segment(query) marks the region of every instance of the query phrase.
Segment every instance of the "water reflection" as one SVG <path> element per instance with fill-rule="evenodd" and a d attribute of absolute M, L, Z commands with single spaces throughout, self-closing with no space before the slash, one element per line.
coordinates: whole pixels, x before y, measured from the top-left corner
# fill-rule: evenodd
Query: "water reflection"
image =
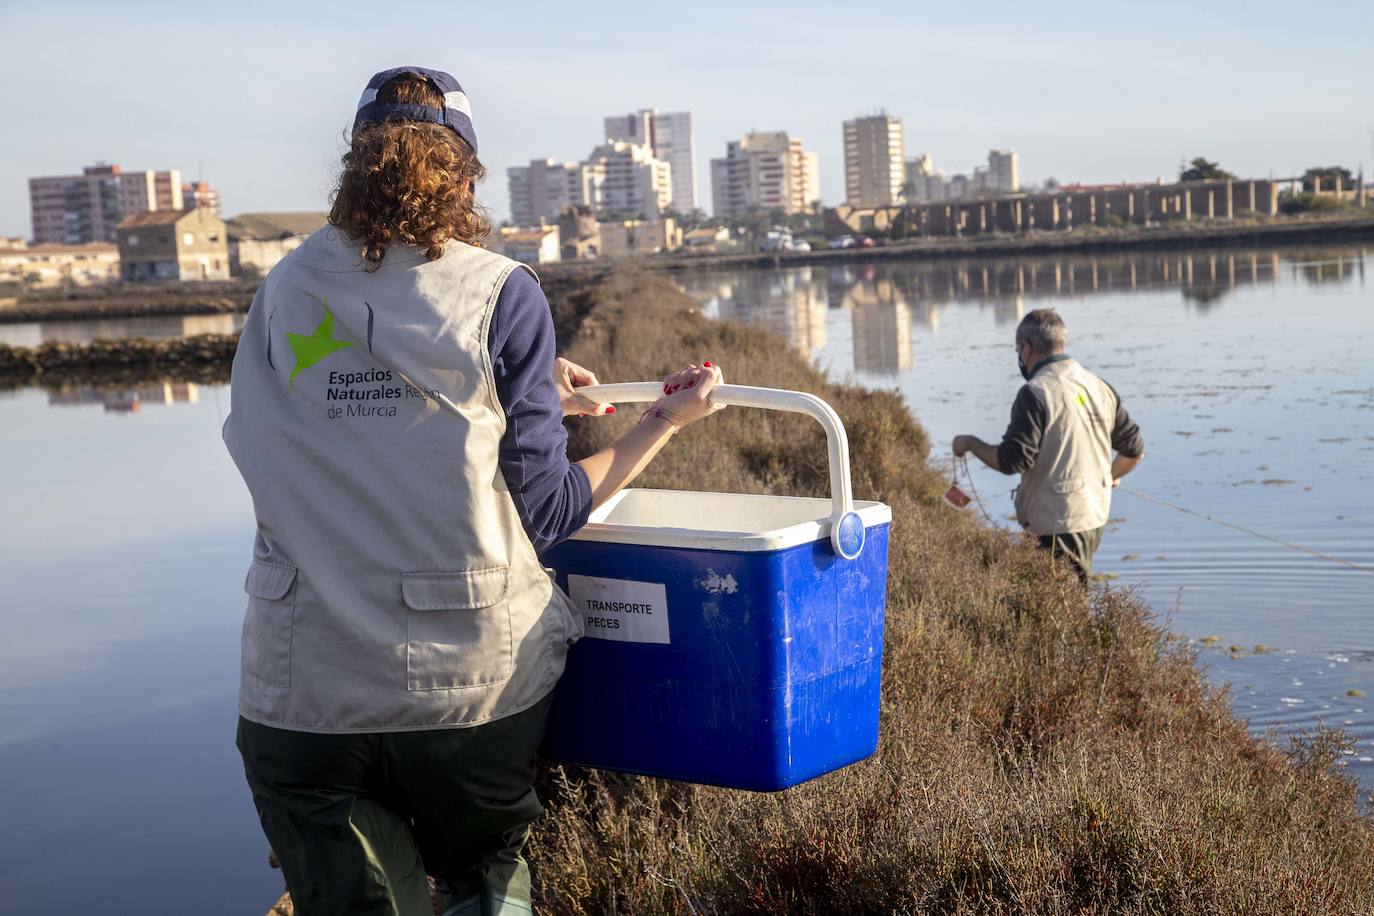
<path fill-rule="evenodd" d="M 794 349 L 815 357 L 827 346 L 826 311 L 844 310 L 852 313 L 852 362 L 858 372 L 892 376 L 912 367 L 912 327 L 921 326 L 937 332 L 942 312 L 957 303 L 989 308 L 997 324 L 1014 325 L 1037 300 L 1093 297 L 1104 294 L 1179 289 L 1185 305 L 1200 312 L 1209 311 L 1237 289 L 1264 285 L 1273 286 L 1290 279 L 1309 286 L 1364 283 L 1367 246 L 1329 249 L 1289 249 L 1132 252 L 1105 256 L 1045 256 L 996 259 L 861 262 L 772 270 L 709 270 L 678 275 L 683 290 L 717 316 L 763 326 L 785 337 Z"/>
<path fill-rule="evenodd" d="M 107 413 L 137 413 L 145 406 L 154 406 L 178 404 L 195 404 L 199 399 L 199 387 L 193 382 L 162 381 L 133 388 L 102 389 L 95 387 L 79 387 L 48 391 L 48 404 L 52 407 L 65 407 L 101 405 Z"/>
<path fill-rule="evenodd" d="M 242 313 L 224 314 L 144 317 L 90 320 L 61 320 L 7 324 L 0 324 L 0 344 L 29 347 L 50 343 L 88 344 L 96 340 L 111 340 L 135 338 L 158 339 L 177 338 L 202 334 L 234 334 L 242 328 L 246 315 Z"/>

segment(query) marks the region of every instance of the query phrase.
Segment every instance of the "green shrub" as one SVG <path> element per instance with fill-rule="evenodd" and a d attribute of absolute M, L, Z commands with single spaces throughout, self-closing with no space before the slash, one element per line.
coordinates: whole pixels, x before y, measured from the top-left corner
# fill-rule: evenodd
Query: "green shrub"
<path fill-rule="evenodd" d="M 1349 209 L 1351 204 L 1343 199 L 1323 194 L 1304 193 L 1295 195 L 1285 195 L 1279 199 L 1279 209 L 1281 213 L 1288 215 L 1307 213 L 1329 213 Z"/>

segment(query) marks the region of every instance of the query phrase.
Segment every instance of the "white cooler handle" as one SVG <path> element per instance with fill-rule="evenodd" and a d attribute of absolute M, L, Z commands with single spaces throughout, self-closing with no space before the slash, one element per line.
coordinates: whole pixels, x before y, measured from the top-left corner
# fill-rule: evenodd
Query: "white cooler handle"
<path fill-rule="evenodd" d="M 713 403 L 726 406 L 752 407 L 805 414 L 817 420 L 825 430 L 828 449 L 832 505 L 829 536 L 834 552 L 847 559 L 854 559 L 861 553 L 865 539 L 864 527 L 853 506 L 847 435 L 839 417 L 830 405 L 815 395 L 803 392 L 759 387 L 724 384 L 715 386 L 709 396 Z M 595 402 L 610 403 L 654 402 L 662 395 L 663 382 L 631 382 L 582 387 L 576 390 Z"/>

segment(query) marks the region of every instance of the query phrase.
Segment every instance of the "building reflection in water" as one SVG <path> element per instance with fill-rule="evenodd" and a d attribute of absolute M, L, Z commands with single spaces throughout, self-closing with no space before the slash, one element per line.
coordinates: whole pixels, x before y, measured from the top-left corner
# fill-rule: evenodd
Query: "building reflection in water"
<path fill-rule="evenodd" d="M 891 275 L 881 276 L 875 272 L 848 286 L 840 306 L 852 313 L 853 360 L 856 371 L 877 374 L 892 374 L 910 368 L 912 360 L 912 309 Z"/>
<path fill-rule="evenodd" d="M 1369 246 L 1340 249 L 1145 251 L 1095 256 L 1070 255 L 972 259 L 847 261 L 801 268 L 716 270 L 678 276 L 684 291 L 720 316 L 766 327 L 786 337 L 795 349 L 815 358 L 826 343 L 825 314 L 827 307 L 851 312 L 855 370 L 868 373 L 893 375 L 912 366 L 912 329 L 919 326 L 938 333 L 941 312 L 953 305 L 991 308 L 997 324 L 1016 324 L 1040 297 L 1054 299 L 1177 288 L 1186 308 L 1204 312 L 1215 307 L 1235 288 L 1290 280 L 1310 284 L 1363 283 Z"/>
<path fill-rule="evenodd" d="M 794 350 L 813 356 L 826 346 L 827 286 L 811 267 L 802 267 L 774 271 L 750 270 L 721 274 L 687 274 L 677 278 L 686 293 L 722 319 L 738 321 L 765 328 L 786 338 Z"/>
<path fill-rule="evenodd" d="M 184 403 L 196 403 L 199 399 L 199 385 L 189 382 L 173 382 L 169 381 L 122 389 L 72 388 L 49 392 L 48 399 L 49 406 L 60 407 L 102 405 L 105 411 L 111 413 L 137 413 L 145 406 L 154 406 Z"/>

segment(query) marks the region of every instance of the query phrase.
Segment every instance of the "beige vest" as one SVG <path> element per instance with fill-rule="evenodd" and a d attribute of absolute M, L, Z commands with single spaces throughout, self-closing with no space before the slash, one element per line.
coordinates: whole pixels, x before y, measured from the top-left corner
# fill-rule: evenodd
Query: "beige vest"
<path fill-rule="evenodd" d="M 1112 486 L 1111 469 L 1112 459 L 1111 436 L 1116 410 L 1116 396 L 1107 384 L 1070 358 L 1044 365 L 1027 384 L 1042 394 L 1049 413 L 1034 466 L 1023 474 L 1015 498 L 1018 521 L 1035 535 L 1088 531 L 1107 524 Z"/>
<path fill-rule="evenodd" d="M 579 618 L 538 560 L 499 469 L 498 451 L 506 420 L 494 388 L 487 334 L 497 296 L 517 262 L 453 241 L 439 260 L 427 261 L 419 249 L 393 245 L 379 271 L 362 271 L 358 251 L 326 226 L 273 269 L 254 298 L 232 367 L 232 408 L 222 435 L 252 495 L 259 529 L 245 586 L 249 599 L 242 637 L 241 715 L 264 724 L 306 731 L 380 731 L 470 725 L 516 713 L 545 697 L 561 674 L 568 645 L 581 635 Z"/>

